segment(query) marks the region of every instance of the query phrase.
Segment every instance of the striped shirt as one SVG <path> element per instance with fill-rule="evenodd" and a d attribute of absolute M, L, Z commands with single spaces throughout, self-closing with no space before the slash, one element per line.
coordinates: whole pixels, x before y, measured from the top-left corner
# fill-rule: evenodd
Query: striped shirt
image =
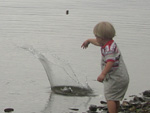
<path fill-rule="evenodd" d="M 114 62 L 112 69 L 113 68 L 117 68 L 119 65 L 119 61 L 121 53 L 120 53 L 116 43 L 115 44 L 114 40 L 109 40 L 111 41 L 108 41 L 105 45 L 101 47 L 102 61 L 102 67 L 103 67 L 107 64 L 105 63 L 112 61 L 110 62 Z"/>

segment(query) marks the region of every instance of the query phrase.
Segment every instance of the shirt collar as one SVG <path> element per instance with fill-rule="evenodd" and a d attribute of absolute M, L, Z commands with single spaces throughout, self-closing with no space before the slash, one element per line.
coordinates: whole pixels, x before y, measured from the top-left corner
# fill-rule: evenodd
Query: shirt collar
<path fill-rule="evenodd" d="M 108 45 L 112 44 L 114 41 L 115 40 L 110 40 L 103 46 L 101 47 L 104 48 Z"/>

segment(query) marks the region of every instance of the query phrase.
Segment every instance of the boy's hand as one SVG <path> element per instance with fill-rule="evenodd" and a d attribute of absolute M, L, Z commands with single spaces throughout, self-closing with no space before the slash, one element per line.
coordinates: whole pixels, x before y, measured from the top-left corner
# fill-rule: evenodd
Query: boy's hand
<path fill-rule="evenodd" d="M 90 43 L 87 39 L 86 42 L 85 40 L 81 46 L 81 48 L 86 49 Z"/>
<path fill-rule="evenodd" d="M 97 81 L 102 82 L 103 82 L 103 81 L 105 77 L 105 75 L 101 73 L 98 77 L 97 80 Z"/>

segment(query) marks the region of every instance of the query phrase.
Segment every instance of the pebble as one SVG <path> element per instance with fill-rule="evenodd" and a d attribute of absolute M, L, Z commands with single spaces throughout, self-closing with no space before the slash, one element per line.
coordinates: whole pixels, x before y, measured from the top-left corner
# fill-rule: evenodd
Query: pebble
<path fill-rule="evenodd" d="M 66 15 L 70 14 L 69 13 L 69 10 L 66 10 Z"/>
<path fill-rule="evenodd" d="M 14 111 L 14 109 L 12 108 L 5 108 L 4 111 L 5 112 L 9 113 L 10 112 Z"/>

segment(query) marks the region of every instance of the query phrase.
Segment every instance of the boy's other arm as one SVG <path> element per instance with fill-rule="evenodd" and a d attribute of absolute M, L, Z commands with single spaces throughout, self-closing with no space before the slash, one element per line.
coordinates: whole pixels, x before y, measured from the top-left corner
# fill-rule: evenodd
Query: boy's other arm
<path fill-rule="evenodd" d="M 91 42 L 93 45 L 100 46 L 100 45 L 97 41 L 96 39 L 87 39 L 86 42 L 85 40 L 81 46 L 81 48 L 86 49 Z"/>
<path fill-rule="evenodd" d="M 104 79 L 106 75 L 110 70 L 112 67 L 114 63 L 115 62 L 110 62 L 112 61 L 108 62 L 107 62 L 105 67 L 100 75 L 98 76 L 97 81 L 102 82 L 103 82 Z"/>

